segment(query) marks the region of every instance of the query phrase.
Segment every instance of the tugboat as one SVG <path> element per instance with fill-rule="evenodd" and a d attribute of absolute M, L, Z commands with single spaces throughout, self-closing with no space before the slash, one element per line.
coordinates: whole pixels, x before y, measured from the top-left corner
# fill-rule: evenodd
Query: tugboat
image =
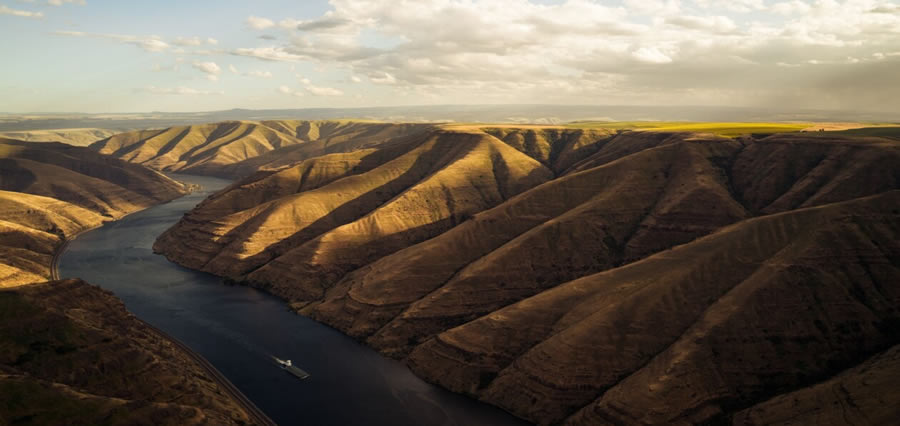
<path fill-rule="evenodd" d="M 305 371 L 297 367 L 292 365 L 292 361 L 288 359 L 289 360 L 282 360 L 278 358 L 273 356 L 273 360 L 284 370 L 298 378 L 302 380 L 307 378 L 311 375 Z"/>

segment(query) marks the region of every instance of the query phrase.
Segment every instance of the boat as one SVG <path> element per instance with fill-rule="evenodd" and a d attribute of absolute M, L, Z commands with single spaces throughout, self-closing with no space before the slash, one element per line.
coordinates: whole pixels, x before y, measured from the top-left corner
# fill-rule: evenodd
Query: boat
<path fill-rule="evenodd" d="M 307 378 L 311 375 L 303 370 L 293 365 L 291 359 L 283 360 L 273 356 L 273 360 L 284 370 L 298 378 L 302 380 Z"/>

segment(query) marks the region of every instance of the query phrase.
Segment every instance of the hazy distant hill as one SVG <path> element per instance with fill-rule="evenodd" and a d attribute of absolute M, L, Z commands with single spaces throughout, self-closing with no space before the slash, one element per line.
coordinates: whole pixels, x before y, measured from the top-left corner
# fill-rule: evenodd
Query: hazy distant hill
<path fill-rule="evenodd" d="M 114 130 L 91 128 L 76 128 L 74 129 L 32 130 L 5 132 L 0 133 L 0 138 L 12 139 L 33 142 L 59 142 L 77 146 L 87 146 L 99 140 L 112 136 L 118 132 Z"/>
<path fill-rule="evenodd" d="M 687 106 L 583 105 L 432 105 L 355 108 L 321 108 L 266 110 L 235 109 L 231 110 L 187 113 L 153 112 L 140 113 L 96 114 L 61 113 L 55 114 L 0 114 L 0 132 L 72 128 L 100 128 L 118 130 L 162 128 L 226 121 L 253 120 L 326 120 L 365 119 L 389 122 L 437 122 L 522 123 L 555 124 L 579 120 L 614 120 L 623 121 L 646 120 L 679 121 L 834 121 L 897 122 L 897 115 L 870 111 L 807 110 L 768 108 L 747 108 L 726 106 L 706 107 Z"/>
<path fill-rule="evenodd" d="M 853 398 L 863 404 L 880 397 L 886 382 L 869 387 L 839 373 L 899 344 L 900 302 L 900 143 L 893 139 L 815 133 L 733 138 L 704 134 L 537 127 L 456 127 L 391 139 L 370 148 L 309 158 L 277 171 L 261 171 L 203 202 L 157 240 L 154 248 L 179 263 L 263 288 L 285 298 L 300 312 L 334 326 L 392 356 L 406 359 L 418 374 L 453 390 L 469 394 L 539 423 L 652 423 L 721 421 L 744 409 L 735 419 L 779 420 L 787 408 L 777 395 L 794 392 L 816 410 L 825 410 L 810 400 L 823 391 L 806 387 L 823 380 L 853 381 Z M 898 378 L 897 362 L 871 361 L 887 375 Z"/>

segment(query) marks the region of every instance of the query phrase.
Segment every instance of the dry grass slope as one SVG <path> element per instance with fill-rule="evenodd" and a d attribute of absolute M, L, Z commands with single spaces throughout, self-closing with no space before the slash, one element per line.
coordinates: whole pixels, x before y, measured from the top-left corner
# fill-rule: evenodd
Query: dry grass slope
<path fill-rule="evenodd" d="M 423 131 L 431 127 L 426 125 L 395 125 L 380 123 L 349 121 L 314 121 L 283 120 L 258 122 L 237 121 L 130 132 L 112 136 L 91 145 L 98 152 L 163 171 L 229 177 L 250 175 L 260 169 L 270 170 L 280 168 L 308 158 L 331 153 L 347 152 L 383 142 L 398 137 Z"/>
<path fill-rule="evenodd" d="M 55 143 L 36 144 L 0 138 L 0 254 L 0 288 L 49 280 L 51 261 L 54 253 L 64 240 L 82 231 L 133 212 L 183 195 L 188 190 L 183 185 L 151 170 L 98 154 L 90 149 Z"/>
<path fill-rule="evenodd" d="M 298 159 L 273 170 L 261 170 L 205 201 L 157 240 L 153 248 L 179 263 L 263 288 L 290 301 L 293 308 L 407 362 L 424 378 L 499 406 L 539 424 L 683 423 L 778 419 L 779 396 L 829 379 L 900 343 L 895 327 L 900 319 L 900 245 L 900 144 L 889 138 L 823 133 L 788 133 L 765 136 L 724 137 L 709 133 L 564 128 L 446 126 L 334 153 Z M 868 388 L 856 386 L 854 398 L 873 398 Z"/>

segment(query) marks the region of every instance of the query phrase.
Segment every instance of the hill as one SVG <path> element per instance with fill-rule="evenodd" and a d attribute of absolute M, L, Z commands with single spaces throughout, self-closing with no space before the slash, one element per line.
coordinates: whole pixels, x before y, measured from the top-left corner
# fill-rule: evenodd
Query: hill
<path fill-rule="evenodd" d="M 795 392 L 859 364 L 899 343 L 888 327 L 899 311 L 896 233 L 900 203 L 900 147 L 894 139 L 823 132 L 741 136 L 657 130 L 639 131 L 541 126 L 454 126 L 394 139 L 359 150 L 308 158 L 276 170 L 262 170 L 206 200 L 157 240 L 154 249 L 181 264 L 265 289 L 287 300 L 293 308 L 407 362 L 424 378 L 503 407 L 535 423 L 638 423 L 722 421 L 741 411 L 740 418 L 777 418 L 778 395 Z M 740 335 L 739 324 L 754 324 L 754 331 Z M 675 370 L 686 382 L 661 375 Z M 862 330 L 868 344 L 852 340 Z M 800 323 L 814 325 L 800 331 L 791 327 Z"/>
<path fill-rule="evenodd" d="M 395 125 L 384 123 L 357 121 L 319 121 L 278 120 L 257 122 L 249 121 L 232 121 L 210 124 L 180 126 L 157 130 L 146 130 L 118 134 L 92 144 L 91 148 L 101 153 L 163 171 L 228 177 L 249 175 L 258 169 L 271 169 L 281 167 L 308 158 L 325 154 L 351 151 L 392 138 L 422 131 L 431 127 L 423 124 Z"/>
<path fill-rule="evenodd" d="M 11 286 L 44 281 L 50 278 L 50 266 L 55 251 L 67 239 L 82 231 L 141 209 L 176 198 L 187 192 L 187 187 L 157 172 L 119 160 L 98 154 L 90 149 L 57 143 L 38 144 L 0 138 L 0 252 L 3 256 L 0 262 L 0 287 Z"/>
<path fill-rule="evenodd" d="M 76 146 L 87 146 L 102 139 L 115 135 L 118 131 L 106 129 L 92 128 L 74 128 L 72 129 L 29 130 L 25 131 L 0 132 L 0 138 L 4 138 L 32 142 L 58 142 Z"/>
<path fill-rule="evenodd" d="M 126 311 L 122 303 L 110 293 L 78 280 L 64 280 L 0 291 L 0 335 L 4 336 L 0 350 L 0 424 L 164 424 L 177 425 L 226 424 L 248 424 L 250 420 L 240 406 L 224 394 L 202 368 L 168 341 Z"/>

